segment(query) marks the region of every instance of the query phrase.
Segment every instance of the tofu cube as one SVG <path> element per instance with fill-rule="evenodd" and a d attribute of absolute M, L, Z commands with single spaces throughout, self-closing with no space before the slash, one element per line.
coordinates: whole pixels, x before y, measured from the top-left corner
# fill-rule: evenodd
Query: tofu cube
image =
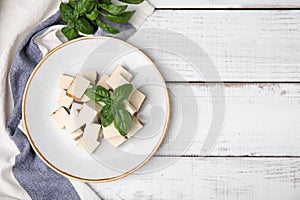
<path fill-rule="evenodd" d="M 81 138 L 77 144 L 77 146 L 81 147 L 83 149 L 89 153 L 90 154 L 92 154 L 97 148 L 100 144 L 100 142 L 96 140 L 84 140 L 82 136 Z"/>
<path fill-rule="evenodd" d="M 103 127 L 103 132 L 104 138 L 106 138 L 114 147 L 118 147 L 120 145 L 127 140 L 126 139 L 126 138 L 121 135 L 120 134 L 116 128 L 115 128 L 113 123 L 106 127 Z M 133 120 L 133 124 L 131 130 L 127 133 L 127 137 L 130 138 L 134 136 L 143 126 L 136 117 L 133 116 L 132 118 Z"/>
<path fill-rule="evenodd" d="M 109 78 L 109 76 L 105 74 L 103 74 L 99 80 L 97 84 L 99 86 L 101 86 L 108 90 L 109 90 L 109 86 L 106 82 Z"/>
<path fill-rule="evenodd" d="M 71 108 L 70 114 L 68 118 L 66 119 L 68 119 L 66 124 L 66 128 L 69 132 L 73 132 L 81 128 L 81 127 L 85 125 L 85 121 L 81 120 L 79 117 L 79 111 L 74 108 L 73 109 Z"/>
<path fill-rule="evenodd" d="M 58 102 L 57 102 L 59 106 L 64 106 L 62 107 L 70 108 L 71 105 L 73 101 L 73 98 L 72 98 L 68 96 L 67 95 L 65 90 L 62 90 L 59 97 Z"/>
<path fill-rule="evenodd" d="M 72 97 L 74 99 L 78 101 L 79 101 L 85 92 L 88 87 L 89 87 L 90 83 L 91 82 L 79 74 L 75 77 L 75 78 L 71 85 L 70 86 L 67 90 L 67 95 Z"/>
<path fill-rule="evenodd" d="M 84 94 L 83 95 L 79 101 L 79 102 L 83 103 L 91 100 L 90 99 L 90 98 Z M 88 88 L 88 89 L 94 86 L 90 85 Z"/>
<path fill-rule="evenodd" d="M 130 131 L 127 133 L 127 137 L 130 138 L 134 136 L 143 126 L 136 117 L 133 116 L 132 118 L 133 120 L 133 124 Z"/>
<path fill-rule="evenodd" d="M 59 87 L 60 89 L 65 90 L 70 86 L 74 79 L 74 77 L 66 75 L 62 75 L 59 82 Z"/>
<path fill-rule="evenodd" d="M 67 122 L 69 118 L 69 113 L 67 111 L 64 107 L 61 107 L 55 111 L 51 114 L 51 117 L 54 121 L 58 127 L 62 129 L 66 127 Z"/>
<path fill-rule="evenodd" d="M 132 115 L 134 115 L 136 112 L 137 111 L 135 107 L 130 104 L 132 103 L 130 103 L 126 100 L 125 102 L 124 100 L 125 109 Z"/>
<path fill-rule="evenodd" d="M 118 147 L 119 146 L 127 140 L 122 136 L 120 136 L 122 135 L 118 136 L 108 139 L 108 140 L 110 143 L 111 144 L 115 147 Z"/>
<path fill-rule="evenodd" d="M 74 141 L 75 139 L 75 141 L 79 139 L 83 136 L 83 132 L 81 128 L 80 128 L 76 130 L 72 132 L 71 131 L 71 135 L 73 139 Z"/>
<path fill-rule="evenodd" d="M 71 111 L 69 112 L 72 112 L 72 110 L 75 110 L 79 112 L 79 111 L 82 107 L 82 104 L 74 102 L 72 104 Z"/>
<path fill-rule="evenodd" d="M 103 132 L 104 138 L 108 139 L 111 138 L 118 136 L 121 136 L 117 129 L 114 127 L 114 123 L 112 123 L 108 126 L 106 127 L 103 127 Z"/>
<path fill-rule="evenodd" d="M 84 103 L 80 112 L 79 113 L 79 118 L 80 120 L 85 122 L 86 124 L 90 124 L 94 122 L 98 122 L 98 118 L 101 110 L 102 108 L 102 106 L 97 103 L 91 101 L 87 101 L 89 102 Z"/>
<path fill-rule="evenodd" d="M 102 138 L 101 125 L 97 124 L 88 124 L 85 129 L 82 137 L 79 142 L 81 143 L 79 145 L 83 146 L 86 151 L 91 154 L 91 152 L 92 154 L 95 150 L 100 144 L 99 138 Z"/>
<path fill-rule="evenodd" d="M 127 140 L 126 139 L 126 138 L 121 135 L 120 134 L 116 128 L 115 128 L 113 123 L 106 127 L 103 127 L 103 132 L 104 138 L 106 138 L 114 147 L 118 147 L 120 145 Z"/>
<path fill-rule="evenodd" d="M 136 89 L 133 89 L 133 90 L 129 98 L 129 102 L 136 110 L 137 111 L 139 110 L 146 97 L 143 93 Z"/>
<path fill-rule="evenodd" d="M 95 85 L 96 84 L 97 76 L 98 78 L 98 73 L 96 71 L 88 70 L 83 70 L 85 71 L 81 71 L 77 74 L 79 74 L 91 82 L 91 84 Z"/>
<path fill-rule="evenodd" d="M 92 123 L 94 124 L 87 124 L 85 128 L 83 136 L 83 140 L 96 140 L 100 142 L 99 139 L 100 137 L 101 139 L 102 133 L 102 129 L 100 124 L 96 124 Z"/>
<path fill-rule="evenodd" d="M 80 100 L 81 103 L 86 103 L 84 102 L 90 101 L 90 98 L 84 94 Z"/>
<path fill-rule="evenodd" d="M 128 84 L 129 83 L 124 77 L 119 74 L 113 74 L 115 75 L 111 75 L 109 79 L 106 82 L 109 87 L 114 90 L 118 87 L 124 84 Z"/>
<path fill-rule="evenodd" d="M 130 82 L 132 79 L 133 77 L 134 76 L 130 73 L 120 65 L 118 64 L 115 68 L 111 74 L 111 76 L 113 76 L 117 74 L 121 75 L 123 77 L 128 81 Z"/>

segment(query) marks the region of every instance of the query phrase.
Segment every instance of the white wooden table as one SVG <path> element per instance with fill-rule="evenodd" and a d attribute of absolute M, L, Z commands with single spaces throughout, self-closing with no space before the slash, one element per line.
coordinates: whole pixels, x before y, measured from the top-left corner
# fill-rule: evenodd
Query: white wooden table
<path fill-rule="evenodd" d="M 232 200 L 237 199 L 251 199 L 255 200 L 278 199 L 295 200 L 300 199 L 300 71 L 300 0 L 294 0 L 193 0 L 175 1 L 171 0 L 150 0 L 157 10 L 144 24 L 142 28 L 161 28 L 179 32 L 192 39 L 202 47 L 213 61 L 225 84 L 226 116 L 222 133 L 212 152 L 207 156 L 200 153 L 198 144 L 203 139 L 200 134 L 196 136 L 192 145 L 184 155 L 178 155 L 175 149 L 167 149 L 163 151 L 159 151 L 147 165 L 166 159 L 172 159 L 179 156 L 177 162 L 161 170 L 145 174 L 134 174 L 115 182 L 96 184 L 90 184 L 103 199 L 224 199 Z M 155 60 L 159 60 L 159 68 L 163 72 L 166 65 L 172 65 L 174 70 L 185 75 L 189 82 L 176 82 L 176 78 L 164 74 L 170 88 L 178 91 L 190 86 L 196 94 L 199 105 L 204 108 L 210 103 L 207 92 L 207 85 L 200 81 L 188 67 L 183 62 L 176 60 L 171 56 L 155 54 L 150 56 Z M 172 132 L 168 132 L 166 142 L 172 138 Z M 217 87 L 219 82 L 212 80 L 210 84 Z M 204 125 L 209 122 L 204 117 L 200 119 Z M 209 111 L 204 109 L 207 115 Z"/>

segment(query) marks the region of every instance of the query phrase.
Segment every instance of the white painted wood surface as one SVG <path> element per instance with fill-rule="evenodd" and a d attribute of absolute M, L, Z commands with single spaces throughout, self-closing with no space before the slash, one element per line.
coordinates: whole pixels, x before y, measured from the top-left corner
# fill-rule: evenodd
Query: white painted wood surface
<path fill-rule="evenodd" d="M 262 84 L 225 84 L 225 117 L 223 127 L 216 145 L 213 150 L 209 155 L 220 156 L 300 156 L 300 84 L 274 84 L 264 83 Z M 168 84 L 169 88 L 172 92 L 178 98 L 182 99 L 182 104 L 189 105 L 193 99 L 197 100 L 199 117 L 198 121 L 198 130 L 195 134 L 193 143 L 190 147 L 183 155 L 188 156 L 192 155 L 205 156 L 200 151 L 211 124 L 212 114 L 212 97 L 206 84 Z M 182 156 L 182 146 L 188 146 L 191 142 L 188 136 L 195 129 L 189 126 L 182 132 L 178 131 L 181 115 L 181 109 L 176 108 L 178 105 L 178 101 L 174 102 L 174 95 L 171 95 L 171 116 L 170 127 L 162 149 L 157 152 L 158 155 L 163 155 Z M 180 146 L 168 146 L 179 135 L 186 135 L 186 137 L 181 137 Z M 189 87 L 194 92 L 194 96 L 186 93 Z M 197 108 L 193 106 L 185 106 L 191 111 Z M 219 84 L 208 84 L 212 87 L 220 87 Z"/>
<path fill-rule="evenodd" d="M 299 0 L 225 0 L 183 0 L 179 1 L 169 0 L 149 0 L 150 3 L 156 8 L 299 8 L 300 4 Z"/>
<path fill-rule="evenodd" d="M 141 28 L 157 28 L 175 31 L 184 35 L 195 41 L 208 55 L 214 63 L 220 74 L 223 81 L 245 81 L 249 82 L 256 81 L 269 82 L 276 81 L 291 82 L 300 80 L 300 10 L 214 10 L 158 10 L 151 16 L 146 21 Z M 191 66 L 177 57 L 169 53 L 156 51 L 146 51 L 158 64 L 161 68 L 164 75 L 167 80 L 179 80 L 176 76 L 169 77 L 163 68 L 170 68 L 177 71 L 191 81 L 198 81 L 202 79 L 193 72 L 195 72 Z"/>
<path fill-rule="evenodd" d="M 133 174 L 123 179 L 114 182 L 97 184 L 92 184 L 93 187 L 104 200 L 146 200 L 153 199 L 168 200 L 172 199 L 181 200 L 197 200 L 201 199 L 205 200 L 209 199 L 216 200 L 272 200 L 276 199 L 281 200 L 297 200 L 300 196 L 300 160 L 292 158 L 269 159 L 263 158 L 181 158 L 176 163 L 162 170 L 151 173 L 137 175 Z M 153 158 L 145 167 L 149 166 L 154 162 L 159 162 L 163 159 L 171 159 L 169 158 Z"/>
<path fill-rule="evenodd" d="M 184 104 L 189 104 L 191 100 L 195 98 L 198 104 L 199 116 L 199 129 L 196 133 L 193 144 L 183 155 L 180 148 L 165 146 L 158 151 L 153 159 L 137 173 L 120 180 L 108 183 L 96 184 L 90 184 L 103 199 L 159 199 L 163 200 L 172 199 L 214 199 L 279 200 L 283 199 L 296 200 L 300 199 L 300 134 L 300 83 L 290 83 L 300 81 L 300 10 L 157 10 L 144 24 L 141 28 L 159 28 L 176 31 L 192 39 L 204 49 L 214 63 L 224 81 L 235 82 L 225 84 L 225 102 L 226 114 L 223 130 L 209 158 L 203 158 L 204 154 L 199 153 L 208 129 L 212 115 L 212 100 L 207 85 L 203 83 L 171 83 L 182 80 L 170 73 L 170 69 L 184 76 L 186 81 L 206 81 L 197 75 L 191 65 L 169 53 L 151 50 L 146 51 L 156 62 L 167 80 L 169 89 L 181 98 Z M 298 1 L 242 1 L 190 1 L 186 2 L 186 8 L 195 7 L 235 7 L 239 8 L 248 7 L 298 7 Z M 163 1 L 152 0 L 153 4 L 159 7 L 185 7 L 181 2 L 171 3 L 167 0 Z M 164 169 L 143 174 L 142 171 L 151 170 L 156 163 L 169 161 L 178 160 Z M 163 145 L 170 143 L 176 135 L 176 120 L 171 122 L 170 130 Z M 178 116 L 179 112 L 175 108 L 172 100 L 172 116 Z M 192 89 L 195 97 L 185 93 L 188 88 Z M 185 145 L 191 142 L 183 138 L 180 144 Z M 220 87 L 220 83 L 209 83 L 213 87 Z"/>

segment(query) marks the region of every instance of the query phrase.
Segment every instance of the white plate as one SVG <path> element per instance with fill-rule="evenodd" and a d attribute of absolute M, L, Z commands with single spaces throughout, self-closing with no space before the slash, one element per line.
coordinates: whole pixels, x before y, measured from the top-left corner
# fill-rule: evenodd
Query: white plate
<path fill-rule="evenodd" d="M 25 90 L 23 101 L 23 116 L 24 126 L 31 144 L 35 151 L 42 159 L 47 164 L 62 175 L 82 181 L 98 182 L 111 181 L 124 177 L 138 169 L 148 161 L 158 148 L 164 138 L 168 124 L 169 118 L 169 98 L 165 83 L 160 73 L 154 64 L 146 55 L 136 48 L 125 42 L 120 40 L 107 37 L 85 37 L 65 43 L 59 46 L 46 55 L 38 65 L 30 77 Z M 67 131 L 58 129 L 50 117 L 50 114 L 58 107 L 57 100 L 59 95 L 58 82 L 62 74 L 75 75 L 78 71 L 87 69 L 92 70 L 96 70 L 100 76 L 104 73 L 110 74 L 116 64 L 120 64 L 126 67 L 134 75 L 133 86 L 143 92 L 147 97 L 138 115 L 144 126 L 134 137 L 124 143 L 120 147 L 115 148 L 104 139 L 101 145 L 91 156 L 78 147 L 76 145 Z"/>

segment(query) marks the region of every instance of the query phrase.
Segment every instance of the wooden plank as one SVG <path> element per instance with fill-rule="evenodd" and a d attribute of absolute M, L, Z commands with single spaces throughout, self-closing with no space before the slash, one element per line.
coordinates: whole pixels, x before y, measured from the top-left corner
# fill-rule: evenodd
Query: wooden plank
<path fill-rule="evenodd" d="M 223 81 L 235 81 L 250 82 L 254 81 L 261 82 L 279 82 L 298 82 L 300 78 L 300 10 L 279 11 L 277 10 L 248 10 L 244 11 L 236 10 L 220 10 L 216 11 L 210 10 L 158 10 L 148 18 L 141 28 L 151 28 L 148 32 L 158 33 L 152 28 L 157 28 L 169 31 L 174 31 L 183 35 L 195 42 L 210 57 L 221 77 Z M 156 62 L 166 79 L 170 81 L 177 81 L 183 79 L 170 72 L 175 71 L 180 75 L 184 77 L 185 80 L 194 81 L 204 80 L 209 81 L 219 81 L 219 79 L 213 78 L 207 80 L 195 73 L 195 68 L 187 61 L 172 53 L 172 47 L 169 52 L 162 50 L 145 49 L 146 53 Z M 155 34 L 150 35 L 148 41 L 151 46 L 154 43 L 159 45 L 164 44 L 170 45 L 174 42 L 178 43 L 178 46 L 189 49 L 185 46 L 188 39 L 184 38 L 178 39 L 178 35 L 174 33 L 165 37 Z M 210 68 L 203 70 L 202 73 L 207 73 Z M 138 41 L 137 46 L 142 45 Z"/>
<path fill-rule="evenodd" d="M 222 131 L 217 134 L 218 138 L 213 150 L 208 154 L 214 156 L 300 156 L 300 136 L 299 132 L 300 128 L 300 84 L 225 84 L 225 118 L 222 127 Z M 163 144 L 162 148 L 158 151 L 156 155 L 163 156 L 205 156 L 207 154 L 201 150 L 205 140 L 212 137 L 212 133 L 208 134 L 211 124 L 213 116 L 213 105 L 214 99 L 210 93 L 210 89 L 220 88 L 220 84 L 189 84 L 169 83 L 168 85 L 171 96 L 171 117 L 169 130 Z M 183 121 L 184 126 L 181 126 L 182 119 L 192 119 L 192 121 Z M 177 141 L 177 145 L 174 145 L 173 141 Z M 198 118 L 190 117 L 198 115 Z M 218 111 L 216 115 L 221 115 Z M 188 151 L 184 151 L 187 147 Z"/>
<path fill-rule="evenodd" d="M 286 199 L 295 200 L 299 198 L 300 190 L 300 159 L 292 158 L 275 159 L 255 158 L 181 158 L 177 162 L 170 166 L 161 170 L 150 173 L 142 174 L 134 174 L 122 179 L 113 182 L 98 184 L 90 184 L 91 187 L 96 190 L 101 197 L 106 200 L 124 199 L 139 200 L 147 199 L 158 200 L 164 200 L 175 199 L 179 200 L 188 199 L 208 199 L 237 200 L 243 199 L 252 200 L 277 200 Z M 171 158 L 154 158 L 143 168 L 151 168 L 151 163 Z"/>
<path fill-rule="evenodd" d="M 297 0 L 255 0 L 257 1 L 251 0 L 225 0 L 227 1 L 221 0 L 186 0 L 182 1 L 166 0 L 149 0 L 150 3 L 156 8 L 299 8 L 300 6 L 300 2 Z"/>

